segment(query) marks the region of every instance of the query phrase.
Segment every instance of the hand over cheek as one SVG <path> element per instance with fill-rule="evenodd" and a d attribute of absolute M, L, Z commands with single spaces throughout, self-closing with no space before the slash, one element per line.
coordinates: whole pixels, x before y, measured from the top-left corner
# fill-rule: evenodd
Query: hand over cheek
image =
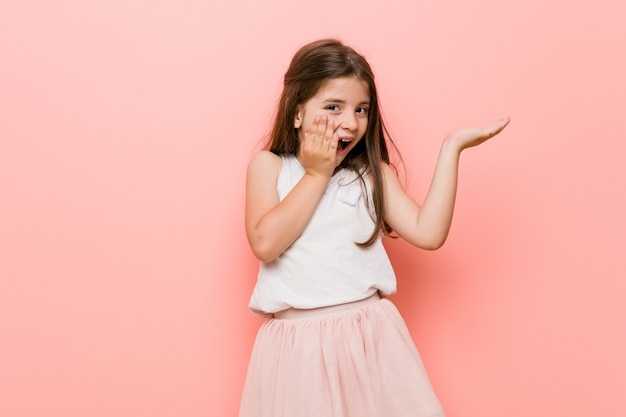
<path fill-rule="evenodd" d="M 336 161 L 336 154 L 339 138 L 335 130 L 334 122 L 325 116 L 317 116 L 314 120 L 309 131 L 305 132 L 300 143 L 299 156 L 300 163 L 302 164 L 308 174 L 330 178 L 334 172 Z"/>

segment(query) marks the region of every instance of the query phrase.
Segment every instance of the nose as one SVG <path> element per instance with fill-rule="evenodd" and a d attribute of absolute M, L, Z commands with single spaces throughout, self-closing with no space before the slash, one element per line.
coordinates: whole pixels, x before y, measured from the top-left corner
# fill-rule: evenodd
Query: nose
<path fill-rule="evenodd" d="M 337 127 L 341 127 L 345 130 L 353 131 L 357 128 L 357 124 L 356 115 L 352 112 L 344 112 L 341 116 L 340 120 Z"/>

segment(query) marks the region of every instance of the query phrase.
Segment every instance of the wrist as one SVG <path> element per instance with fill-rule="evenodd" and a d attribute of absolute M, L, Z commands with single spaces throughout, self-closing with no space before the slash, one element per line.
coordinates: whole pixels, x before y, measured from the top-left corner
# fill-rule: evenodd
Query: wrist
<path fill-rule="evenodd" d="M 452 138 L 448 137 L 445 137 L 442 143 L 441 150 L 443 152 L 447 152 L 452 153 L 457 155 L 461 155 L 460 154 L 464 148 L 456 141 Z"/>
<path fill-rule="evenodd" d="M 325 185 L 328 183 L 332 175 L 326 175 L 326 174 L 311 170 L 306 170 L 305 173 L 305 177 L 310 178 L 310 181 L 318 182 Z"/>

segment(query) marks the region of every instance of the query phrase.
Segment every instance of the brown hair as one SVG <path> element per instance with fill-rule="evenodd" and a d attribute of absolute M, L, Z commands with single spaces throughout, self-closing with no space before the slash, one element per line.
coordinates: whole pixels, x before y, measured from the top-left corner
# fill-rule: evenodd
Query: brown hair
<path fill-rule="evenodd" d="M 389 154 L 385 138 L 387 138 L 395 151 L 395 147 L 384 125 L 381 115 L 373 73 L 366 59 L 351 48 L 334 39 L 323 39 L 305 45 L 295 54 L 284 77 L 284 85 L 270 137 L 266 148 L 276 154 L 296 154 L 298 149 L 298 137 L 294 122 L 297 112 L 297 106 L 304 103 L 316 94 L 320 87 L 328 80 L 341 77 L 352 76 L 364 82 L 369 87 L 370 103 L 368 114 L 368 125 L 364 137 L 346 156 L 336 170 L 344 168 L 355 171 L 364 183 L 362 175 L 366 171 L 373 181 L 372 197 L 374 212 L 375 228 L 367 241 L 357 244 L 361 246 L 370 246 L 375 242 L 381 232 L 387 236 L 393 231 L 384 221 L 384 192 L 382 172 L 382 162 L 390 164 Z"/>

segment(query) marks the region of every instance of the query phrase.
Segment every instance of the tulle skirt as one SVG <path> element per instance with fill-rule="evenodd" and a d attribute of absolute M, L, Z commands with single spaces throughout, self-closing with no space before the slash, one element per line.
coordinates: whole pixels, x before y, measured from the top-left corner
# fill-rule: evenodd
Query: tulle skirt
<path fill-rule="evenodd" d="M 333 310 L 321 315 L 270 319 L 261 326 L 252 353 L 242 398 L 239 417 L 442 417 L 444 413 L 433 391 L 422 362 L 404 321 L 395 306 L 388 299 L 379 299 L 349 309 Z"/>

